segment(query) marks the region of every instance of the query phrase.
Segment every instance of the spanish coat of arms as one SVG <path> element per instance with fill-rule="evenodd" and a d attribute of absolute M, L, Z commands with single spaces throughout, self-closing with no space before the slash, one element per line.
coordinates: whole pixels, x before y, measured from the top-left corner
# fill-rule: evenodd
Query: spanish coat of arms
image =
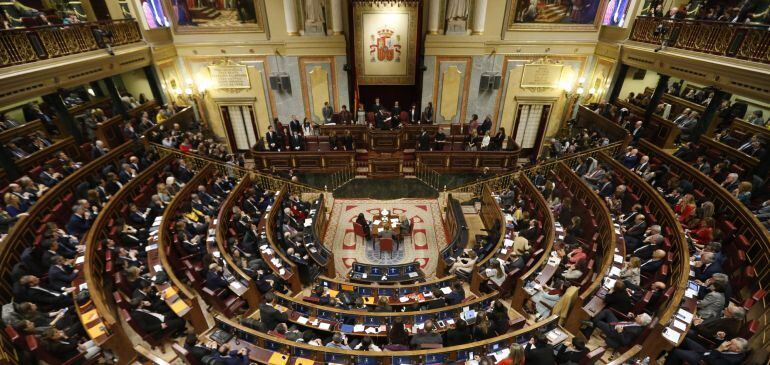
<path fill-rule="evenodd" d="M 383 26 L 377 31 L 377 35 L 372 34 L 371 37 L 370 50 L 371 62 L 387 62 L 391 61 L 400 62 L 401 49 L 400 40 L 400 35 L 397 35 L 393 38 L 395 31 L 387 26 Z"/>

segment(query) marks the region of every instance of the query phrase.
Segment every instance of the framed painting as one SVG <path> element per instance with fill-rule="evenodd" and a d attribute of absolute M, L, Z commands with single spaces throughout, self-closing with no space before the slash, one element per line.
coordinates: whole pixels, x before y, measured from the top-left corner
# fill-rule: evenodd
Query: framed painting
<path fill-rule="evenodd" d="M 530 30 L 553 31 L 592 31 L 598 29 L 607 0 L 510 0 L 508 12 L 508 30 Z"/>
<path fill-rule="evenodd" d="M 383 2 L 376 5 L 372 2 L 354 2 L 354 18 L 356 70 L 357 80 L 360 85 L 404 85 L 413 84 L 415 78 L 418 11 L 419 1 L 402 1 L 398 2 Z"/>
<path fill-rule="evenodd" d="M 264 32 L 264 0 L 166 0 L 176 33 L 206 33 L 257 32 Z"/>

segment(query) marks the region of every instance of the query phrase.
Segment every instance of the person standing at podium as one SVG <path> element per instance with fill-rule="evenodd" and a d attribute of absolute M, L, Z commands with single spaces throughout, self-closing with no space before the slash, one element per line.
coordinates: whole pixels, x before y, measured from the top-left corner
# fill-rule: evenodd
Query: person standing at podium
<path fill-rule="evenodd" d="M 370 107 L 370 111 L 375 113 L 375 114 L 379 112 L 383 109 L 382 105 L 380 103 L 380 98 L 378 97 L 375 98 L 375 103 Z"/>

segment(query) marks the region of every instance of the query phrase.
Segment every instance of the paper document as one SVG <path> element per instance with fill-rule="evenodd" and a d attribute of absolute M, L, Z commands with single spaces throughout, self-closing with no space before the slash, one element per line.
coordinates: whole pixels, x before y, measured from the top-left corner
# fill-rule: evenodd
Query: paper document
<path fill-rule="evenodd" d="M 329 330 L 330 328 L 330 324 L 328 323 L 322 323 L 319 325 L 319 329 L 324 330 Z"/>
<path fill-rule="evenodd" d="M 673 343 L 678 343 L 681 335 L 680 333 L 668 327 L 663 329 L 662 333 L 664 338 Z"/>
<path fill-rule="evenodd" d="M 681 331 L 686 331 L 687 329 L 687 324 L 681 321 L 675 319 L 673 324 L 675 328 Z"/>

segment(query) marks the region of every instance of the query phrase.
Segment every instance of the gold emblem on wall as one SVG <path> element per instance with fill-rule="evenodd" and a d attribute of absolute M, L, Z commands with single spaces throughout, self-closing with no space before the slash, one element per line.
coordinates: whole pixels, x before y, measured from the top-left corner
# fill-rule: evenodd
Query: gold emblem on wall
<path fill-rule="evenodd" d="M 312 71 L 309 72 L 312 103 L 312 117 L 314 121 L 323 121 L 323 111 L 324 103 L 330 101 L 328 78 L 328 73 L 322 66 L 315 66 Z"/>
<path fill-rule="evenodd" d="M 440 113 L 445 121 L 451 121 L 457 114 L 460 89 L 460 82 L 462 78 L 462 72 L 457 68 L 459 67 L 453 65 L 448 67 L 444 72 L 442 76 L 442 85 Z"/>

